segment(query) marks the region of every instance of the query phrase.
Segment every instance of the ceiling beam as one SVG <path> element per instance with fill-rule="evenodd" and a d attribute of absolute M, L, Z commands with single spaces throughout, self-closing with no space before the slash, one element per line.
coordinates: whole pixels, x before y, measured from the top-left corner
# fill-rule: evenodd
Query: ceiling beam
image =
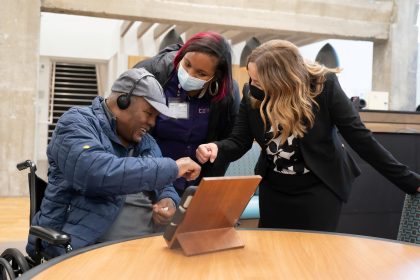
<path fill-rule="evenodd" d="M 175 32 L 180 35 L 181 35 L 185 32 L 190 28 L 192 28 L 188 25 L 176 25 L 175 28 Z"/>
<path fill-rule="evenodd" d="M 155 41 L 157 39 L 166 32 L 174 26 L 170 24 L 157 24 L 156 28 L 154 30 L 154 37 Z"/>
<path fill-rule="evenodd" d="M 317 36 L 311 36 L 307 37 L 303 37 L 297 40 L 295 40 L 294 44 L 299 47 L 307 45 L 318 42 L 320 41 L 329 39 L 329 38 Z"/>
<path fill-rule="evenodd" d="M 230 38 L 232 46 L 233 45 L 234 45 L 244 41 L 246 41 L 251 38 L 255 35 L 255 33 L 249 32 L 242 32 L 237 35 Z"/>
<path fill-rule="evenodd" d="M 221 33 L 221 35 L 225 37 L 225 38 L 230 40 L 232 38 L 230 37 L 236 36 L 242 33 L 242 31 L 236 30 L 228 30 Z"/>
<path fill-rule="evenodd" d="M 132 26 L 134 23 L 134 21 L 123 21 L 123 22 L 121 26 L 120 33 L 120 37 L 124 37 L 125 35 Z"/>
<path fill-rule="evenodd" d="M 224 5 L 218 0 L 216 4 L 202 3 L 197 0 L 189 0 L 168 1 L 163 4 L 161 0 L 107 0 L 106 4 L 98 5 L 98 1 L 74 0 L 44 0 L 40 2 L 42 11 L 128 20 L 155 22 L 170 24 L 189 24 L 193 26 L 204 26 L 258 33 L 266 31 L 273 32 L 287 32 L 298 33 L 303 35 L 312 34 L 334 38 L 361 40 L 386 40 L 389 36 L 390 23 L 392 22 L 393 5 L 394 1 L 331 0 L 297 0 L 292 2 L 287 0 L 247 2 L 246 9 L 236 5 Z"/>
<path fill-rule="evenodd" d="M 263 43 L 267 41 L 275 39 L 285 39 L 286 37 L 295 36 L 297 36 L 287 33 L 279 33 L 281 32 L 275 33 L 270 32 L 268 33 L 261 33 L 256 35 L 255 37 L 262 43 Z"/>
<path fill-rule="evenodd" d="M 201 27 L 192 27 L 185 31 L 185 36 L 187 41 L 188 40 L 195 34 L 199 32 L 205 31 L 206 30 Z"/>
<path fill-rule="evenodd" d="M 226 28 L 213 26 L 211 27 L 206 27 L 207 32 L 208 31 L 216 32 L 220 34 L 221 34 L 228 31 Z"/>
<path fill-rule="evenodd" d="M 137 39 L 141 38 L 154 24 L 155 23 L 149 22 L 144 22 L 140 23 L 140 24 L 137 29 Z"/>
<path fill-rule="evenodd" d="M 303 38 L 307 38 L 311 36 L 304 36 L 297 34 L 291 34 L 293 35 L 280 36 L 277 38 L 276 39 L 286 40 L 291 42 L 294 43 L 296 42 L 294 41 L 301 40 Z"/>

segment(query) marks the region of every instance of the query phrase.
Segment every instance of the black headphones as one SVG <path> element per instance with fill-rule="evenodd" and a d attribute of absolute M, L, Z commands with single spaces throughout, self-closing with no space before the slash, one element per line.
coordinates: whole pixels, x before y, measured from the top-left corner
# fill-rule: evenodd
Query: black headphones
<path fill-rule="evenodd" d="M 154 77 L 153 76 L 151 73 L 145 72 L 147 73 L 143 73 L 137 80 L 136 79 L 132 87 L 128 93 L 124 93 L 120 95 L 117 99 L 117 104 L 119 108 L 119 109 L 123 110 L 127 109 L 130 105 L 131 101 L 131 96 L 139 81 L 145 77 L 150 76 Z"/>

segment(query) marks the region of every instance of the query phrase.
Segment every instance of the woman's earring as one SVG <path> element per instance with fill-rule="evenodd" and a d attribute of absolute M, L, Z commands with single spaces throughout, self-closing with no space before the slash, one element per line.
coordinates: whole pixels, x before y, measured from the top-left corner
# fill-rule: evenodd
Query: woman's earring
<path fill-rule="evenodd" d="M 207 86 L 205 86 L 201 91 L 197 98 L 199 99 L 203 97 L 207 90 Z"/>
<path fill-rule="evenodd" d="M 209 94 L 212 96 L 214 96 L 218 94 L 218 92 L 219 88 L 218 83 L 217 81 L 214 81 L 210 83 L 209 88 Z"/>

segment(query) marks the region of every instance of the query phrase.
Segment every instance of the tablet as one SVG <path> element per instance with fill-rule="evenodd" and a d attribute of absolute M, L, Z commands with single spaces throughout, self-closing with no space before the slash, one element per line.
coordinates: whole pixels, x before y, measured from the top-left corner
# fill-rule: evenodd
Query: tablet
<path fill-rule="evenodd" d="M 191 186 L 187 188 L 186 188 L 181 199 L 181 201 L 169 225 L 167 226 L 163 236 L 167 241 L 171 240 L 178 226 L 182 221 L 185 215 L 187 209 L 194 195 L 197 188 L 197 186 Z"/>
<path fill-rule="evenodd" d="M 167 227 L 163 236 L 170 248 L 183 247 L 184 253 L 187 246 L 191 254 L 195 254 L 198 247 L 203 247 L 205 243 L 214 243 L 214 236 L 230 234 L 236 240 L 235 233 L 232 232 L 246 206 L 255 192 L 261 179 L 259 175 L 253 176 L 237 176 L 215 177 L 203 177 L 198 187 L 191 187 L 187 188 L 176 211 L 171 222 Z M 206 249 L 207 251 L 223 249 L 223 246 L 218 246 L 219 242 L 216 240 L 212 247 Z"/>

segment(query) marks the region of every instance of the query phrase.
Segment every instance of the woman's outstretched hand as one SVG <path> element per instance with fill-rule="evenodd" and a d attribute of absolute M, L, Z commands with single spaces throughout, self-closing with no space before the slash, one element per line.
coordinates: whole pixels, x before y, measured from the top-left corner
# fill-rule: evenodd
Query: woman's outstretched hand
<path fill-rule="evenodd" d="M 196 157 L 198 161 L 202 164 L 207 163 L 205 162 L 210 161 L 212 163 L 214 162 L 217 156 L 218 152 L 218 148 L 216 144 L 212 143 L 209 143 L 205 144 L 199 145 L 197 149 L 196 150 Z"/>

